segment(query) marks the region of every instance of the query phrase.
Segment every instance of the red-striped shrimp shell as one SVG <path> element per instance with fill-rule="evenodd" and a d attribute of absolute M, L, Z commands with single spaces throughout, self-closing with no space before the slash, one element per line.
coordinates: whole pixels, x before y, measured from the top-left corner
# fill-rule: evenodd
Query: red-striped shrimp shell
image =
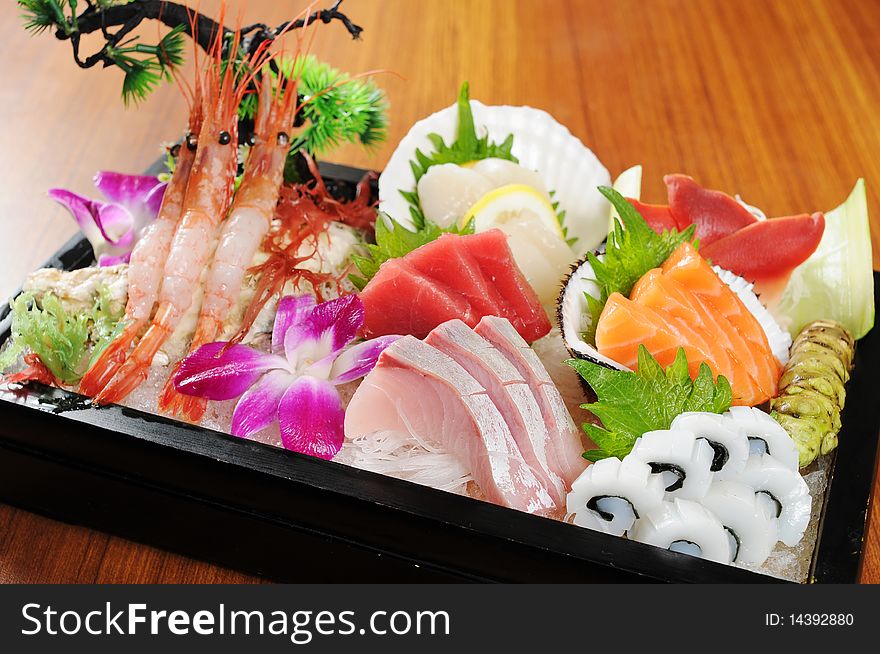
<path fill-rule="evenodd" d="M 214 250 L 218 227 L 229 209 L 237 165 L 237 112 L 240 101 L 253 79 L 253 73 L 241 74 L 236 64 L 225 65 L 223 60 L 224 40 L 231 53 L 239 50 L 240 32 L 236 30 L 230 33 L 218 32 L 206 62 L 202 87 L 204 99 L 204 120 L 183 203 L 183 212 L 171 244 L 165 264 L 157 310 L 150 326 L 131 354 L 110 381 L 95 397 L 95 401 L 102 404 L 120 401 L 145 379 L 154 355 L 173 332 L 189 309 L 196 294 L 203 270 L 209 263 Z M 250 62 L 252 71 L 265 62 L 266 48 L 261 48 Z M 222 11 L 218 23 L 223 24 Z"/>

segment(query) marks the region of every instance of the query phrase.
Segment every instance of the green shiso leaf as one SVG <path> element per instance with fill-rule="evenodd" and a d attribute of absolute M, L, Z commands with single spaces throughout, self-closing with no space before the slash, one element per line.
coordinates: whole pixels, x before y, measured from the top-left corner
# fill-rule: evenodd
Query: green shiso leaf
<path fill-rule="evenodd" d="M 611 369 L 594 362 L 577 359 L 567 361 L 589 384 L 597 396 L 598 402 L 581 405 L 602 421 L 602 426 L 583 424 L 586 435 L 600 448 L 585 453 L 584 457 L 592 461 L 610 457 L 624 458 L 630 452 L 636 440 L 645 432 L 669 428 L 674 418 L 683 412 L 694 411 L 722 413 L 729 409 L 732 402 L 732 391 L 728 381 L 723 375 L 714 380 L 710 368 L 703 363 L 695 380 L 690 379 L 685 351 L 680 347 L 674 362 L 664 371 L 644 346 L 639 345 L 637 372 Z"/>
<path fill-rule="evenodd" d="M 429 134 L 428 137 L 434 147 L 434 151 L 428 154 L 416 149 L 415 158 L 410 163 L 417 184 L 431 166 L 448 163 L 461 164 L 488 158 L 499 158 L 518 163 L 518 159 L 512 154 L 513 138 L 512 133 L 500 145 L 489 141 L 488 135 L 481 138 L 477 136 L 474 120 L 469 98 L 469 85 L 466 81 L 461 86 L 457 102 L 458 114 L 458 126 L 455 140 L 448 145 L 438 133 Z M 423 227 L 425 220 L 416 191 L 400 191 L 410 205 L 410 213 L 417 228 Z"/>
<path fill-rule="evenodd" d="M 52 293 L 44 294 L 38 303 L 32 294 L 24 292 L 10 303 L 12 311 L 12 343 L 0 361 L 0 370 L 5 370 L 15 363 L 22 352 L 31 352 L 36 354 L 53 375 L 65 384 L 74 384 L 79 380 L 87 367 L 93 342 L 95 351 L 104 349 L 117 332 L 122 310 L 110 298 L 106 291 L 101 290 L 91 310 L 78 314 L 72 314 L 65 309 L 59 299 Z"/>
<path fill-rule="evenodd" d="M 825 214 L 825 229 L 818 247 L 808 259 L 794 270 L 779 303 L 778 312 L 789 319 L 788 329 L 794 337 L 809 323 L 821 319 L 833 319 L 845 326 L 857 340 L 862 337 L 874 326 L 875 313 L 871 235 L 865 184 L 864 179 L 859 179 L 848 197 L 840 206 Z"/>
<path fill-rule="evenodd" d="M 380 214 L 376 221 L 375 236 L 376 244 L 366 244 L 367 255 L 353 255 L 352 260 L 358 269 L 360 276 L 352 275 L 349 279 L 361 291 L 378 271 L 382 263 L 390 259 L 401 257 L 418 248 L 438 238 L 444 233 L 468 234 L 473 232 L 473 221 L 461 228 L 454 226 L 448 229 L 443 229 L 431 221 L 427 221 L 419 230 L 411 231 L 384 214 Z"/>
<path fill-rule="evenodd" d="M 650 270 L 661 265 L 683 241 L 694 241 L 695 225 L 690 226 L 681 232 L 675 229 L 658 234 L 651 228 L 639 213 L 618 191 L 606 186 L 599 186 L 599 191 L 608 199 L 619 214 L 620 219 L 616 221 L 608 237 L 605 256 L 601 261 L 593 252 L 587 255 L 600 291 L 600 297 L 587 300 L 590 315 L 585 322 L 590 325 L 583 335 L 587 342 L 594 342 L 596 324 L 609 296 L 616 291 L 628 297 L 636 282 Z"/>

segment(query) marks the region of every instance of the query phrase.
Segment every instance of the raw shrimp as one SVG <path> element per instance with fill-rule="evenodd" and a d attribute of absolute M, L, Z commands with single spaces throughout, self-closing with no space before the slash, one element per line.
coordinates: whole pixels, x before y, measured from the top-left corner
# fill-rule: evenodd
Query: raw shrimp
<path fill-rule="evenodd" d="M 100 392 L 122 365 L 134 340 L 148 322 L 159 295 L 164 266 L 182 211 L 183 202 L 194 159 L 199 135 L 202 125 L 202 112 L 201 99 L 196 97 L 191 106 L 189 120 L 189 129 L 179 150 L 174 172 L 166 188 L 157 218 L 145 231 L 133 250 L 128 270 L 128 299 L 124 317 L 125 325 L 123 330 L 98 357 L 81 380 L 79 389 L 82 394 L 93 396 Z"/>
<path fill-rule="evenodd" d="M 237 110 L 242 97 L 253 78 L 252 74 L 239 75 L 234 65 L 223 65 L 222 55 L 224 36 L 219 32 L 208 60 L 202 85 L 204 97 L 204 120 L 183 203 L 183 212 L 166 260 L 157 310 L 150 326 L 131 354 L 109 382 L 94 398 L 98 404 L 117 402 L 125 397 L 145 379 L 154 356 L 172 333 L 191 306 L 204 268 L 208 265 L 216 240 L 217 229 L 229 208 L 237 165 Z M 266 49 L 259 49 L 250 63 L 259 68 L 265 61 Z M 229 45 L 231 53 L 238 50 L 241 35 L 237 29 L 232 35 Z"/>
<path fill-rule="evenodd" d="M 224 321 L 232 310 L 239 296 L 245 273 L 270 226 L 278 201 L 284 168 L 291 140 L 289 134 L 297 109 L 297 80 L 293 74 L 284 85 L 279 81 L 278 88 L 274 95 L 269 77 L 265 75 L 260 94 L 260 99 L 254 134 L 255 140 L 248 156 L 241 185 L 236 193 L 229 216 L 222 229 L 207 278 L 204 296 L 195 334 L 190 347 L 190 351 L 220 338 Z M 159 402 L 160 409 L 194 422 L 200 421 L 206 406 L 206 399 L 179 394 L 169 378 Z"/>

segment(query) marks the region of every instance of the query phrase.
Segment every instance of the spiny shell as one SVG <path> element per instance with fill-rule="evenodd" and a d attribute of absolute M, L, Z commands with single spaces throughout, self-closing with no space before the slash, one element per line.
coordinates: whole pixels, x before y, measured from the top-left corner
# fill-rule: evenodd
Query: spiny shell
<path fill-rule="evenodd" d="M 557 304 L 557 320 L 566 348 L 573 357 L 591 361 L 614 369 L 629 370 L 626 366 L 600 354 L 596 348 L 585 341 L 581 335 L 586 326 L 582 319 L 589 312 L 584 294 L 587 293 L 596 298 L 600 296 L 599 286 L 593 279 L 593 270 L 586 256 L 572 265 L 571 271 L 564 281 Z M 603 257 L 604 253 L 596 250 L 597 257 Z"/>

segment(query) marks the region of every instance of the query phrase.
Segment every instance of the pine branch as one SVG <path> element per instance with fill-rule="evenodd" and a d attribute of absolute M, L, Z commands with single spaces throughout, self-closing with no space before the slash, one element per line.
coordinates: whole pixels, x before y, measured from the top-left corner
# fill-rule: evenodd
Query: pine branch
<path fill-rule="evenodd" d="M 200 47 L 208 51 L 218 30 L 229 33 L 233 30 L 219 24 L 209 17 L 182 4 L 160 0 L 135 0 L 129 3 L 107 6 L 87 2 L 87 9 L 73 19 L 75 30 L 56 24 L 55 36 L 58 40 L 71 40 L 74 59 L 81 68 L 90 68 L 102 63 L 106 67 L 116 63 L 108 53 L 127 35 L 145 20 L 156 20 L 173 29 L 178 28 L 193 38 L 192 24 L 195 23 L 196 40 Z M 290 31 L 319 21 L 326 24 L 337 21 L 342 23 L 352 38 L 358 39 L 363 30 L 339 10 L 342 0 L 337 0 L 331 7 L 313 12 L 308 18 L 285 22 L 272 30 L 264 24 L 258 23 L 242 29 L 242 34 L 253 34 L 247 45 L 247 53 L 252 53 L 264 42 L 276 38 L 285 28 Z M 100 30 L 107 41 L 99 51 L 83 59 L 80 55 L 80 40 L 82 35 Z M 114 27 L 120 27 L 116 32 L 110 31 Z"/>

